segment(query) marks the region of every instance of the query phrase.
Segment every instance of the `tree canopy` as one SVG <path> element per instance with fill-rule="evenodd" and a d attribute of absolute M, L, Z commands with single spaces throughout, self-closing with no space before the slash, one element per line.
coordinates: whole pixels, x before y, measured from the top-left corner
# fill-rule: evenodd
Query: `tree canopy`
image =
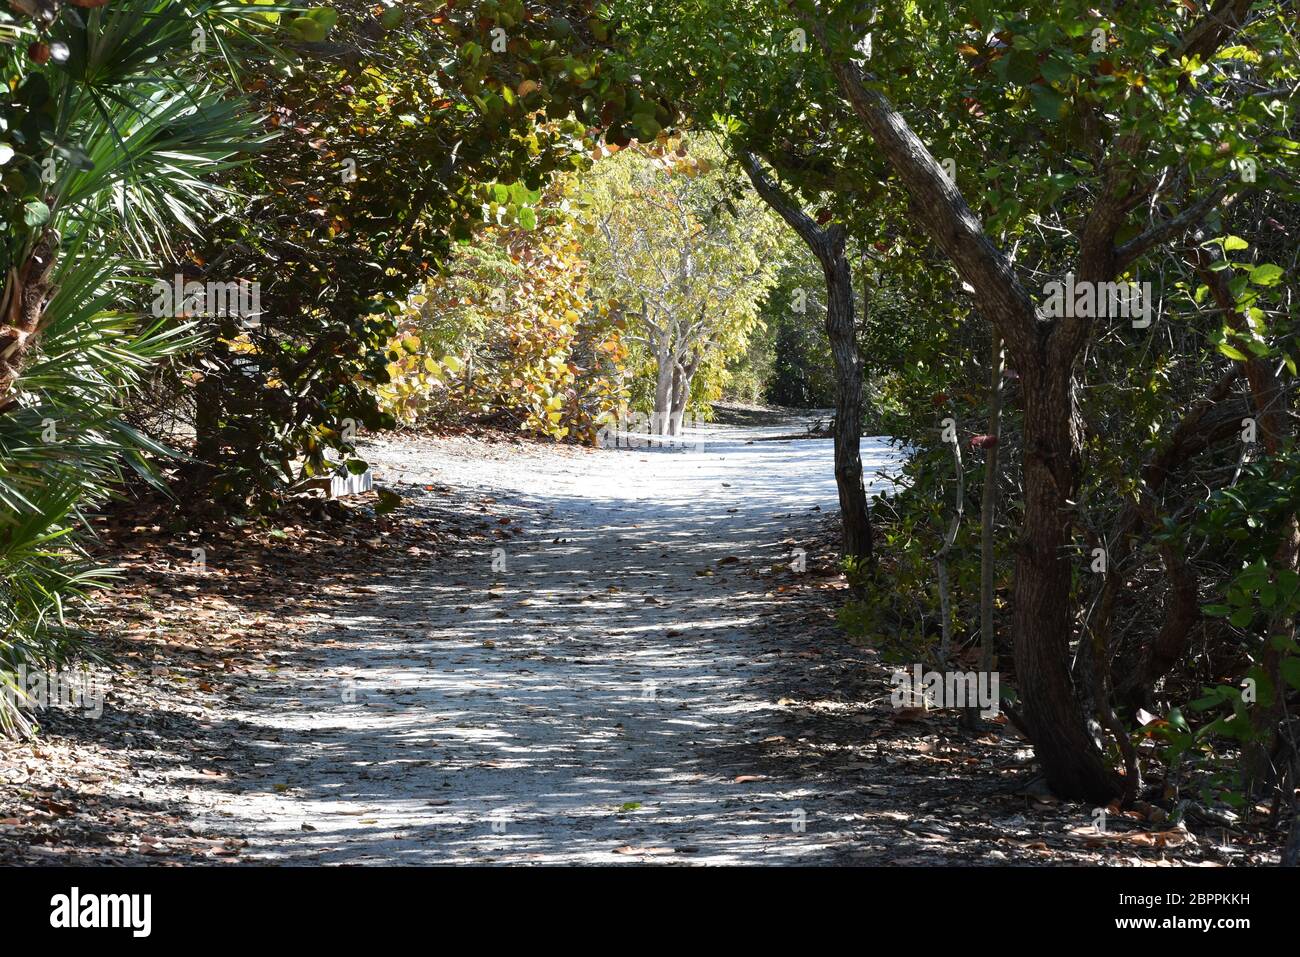
<path fill-rule="evenodd" d="M 1293 791 L 1300 776 L 1293 712 L 1300 690 L 1300 461 L 1297 450 L 1300 27 L 1290 0 L 859 2 L 855 0 L 485 0 L 478 2 L 20 1 L 0 15 L 5 96 L 0 105 L 0 574 L 0 672 L 92 655 L 77 618 L 108 573 L 85 554 L 89 518 L 142 487 L 173 499 L 177 529 L 264 522 L 296 506 L 313 479 L 367 472 L 361 437 L 392 429 L 499 429 L 588 446 L 634 409 L 671 437 L 726 398 L 829 409 L 845 588 L 841 628 L 893 659 L 1004 674 L 1006 718 L 1031 742 L 1050 788 L 1068 800 L 1132 805 L 1152 782 L 1239 810 Z M 908 457 L 894 495 L 868 499 L 862 436 L 888 434 Z M 0 698 L 0 728 L 29 731 L 29 718 Z"/>

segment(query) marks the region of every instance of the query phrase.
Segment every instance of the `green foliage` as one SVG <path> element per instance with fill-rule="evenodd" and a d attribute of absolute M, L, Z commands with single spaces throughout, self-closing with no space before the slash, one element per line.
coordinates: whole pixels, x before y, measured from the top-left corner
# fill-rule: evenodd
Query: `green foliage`
<path fill-rule="evenodd" d="M 475 242 L 461 245 L 448 269 L 409 301 L 410 307 L 390 347 L 390 383 L 379 387 L 384 406 L 404 420 L 492 421 L 553 438 L 595 442 L 599 426 L 624 403 L 623 364 L 626 354 L 615 312 L 589 286 L 586 263 L 581 256 L 580 231 L 566 194 L 573 183 L 559 182 L 547 198 L 527 196 L 533 215 L 512 226 L 488 225 L 479 230 Z"/>
<path fill-rule="evenodd" d="M 1161 606 L 1177 607 L 1168 569 L 1186 562 L 1192 581 L 1224 593 L 1211 607 L 1234 631 L 1208 630 L 1196 656 L 1185 654 L 1156 686 L 1125 687 L 1120 717 L 1135 726 L 1135 700 L 1155 696 L 1184 715 L 1189 686 L 1235 687 L 1272 653 L 1289 670 L 1289 650 L 1266 644 L 1294 630 L 1289 598 L 1293 569 L 1273 551 L 1295 514 L 1287 459 L 1262 459 L 1228 427 L 1252 411 L 1264 417 L 1294 391 L 1295 281 L 1297 32 L 1287 4 L 1257 3 L 1248 19 L 1211 44 L 1217 18 L 1190 4 L 1138 3 L 1105 10 L 1083 3 L 911 2 L 883 12 L 866 4 L 669 1 L 615 6 L 638 38 L 630 54 L 703 125 L 722 130 L 734 146 L 756 152 L 818 221 L 842 223 L 870 258 L 862 342 L 879 423 L 914 449 L 902 492 L 881 516 L 881 577 L 860 580 L 867 597 L 845 610 L 845 621 L 860 635 L 923 658 L 939 628 L 930 559 L 951 516 L 951 454 L 935 440 L 942 419 L 953 418 L 962 442 L 987 427 L 989 339 L 970 292 L 937 254 L 908 191 L 848 101 L 830 66 L 848 59 L 862 67 L 867 88 L 888 98 L 958 188 L 990 240 L 1007 253 L 1029 297 L 1076 265 L 1101 232 L 1121 255 L 1132 240 L 1140 244 L 1117 278 L 1151 283 L 1157 323 L 1150 332 L 1119 322 L 1094 322 L 1074 372 L 1081 451 L 1078 488 L 1067 489 L 1070 555 L 1077 559 L 1068 597 L 1076 663 L 1095 639 L 1116 684 L 1138 671 L 1162 627 Z M 1008 361 L 1003 418 L 997 580 L 1000 598 L 1017 541 L 1025 460 L 1042 452 L 1020 447 L 1027 415 L 1021 388 L 1045 361 L 1028 349 Z M 949 562 L 956 637 L 969 641 L 976 608 L 978 510 L 970 500 Z M 1232 732 L 1233 756 L 1260 725 L 1218 714 L 1203 741 Z M 1106 576 L 1091 573 L 1086 557 L 1100 546 L 1124 557 Z M 1248 363 L 1249 390 L 1235 386 L 1202 406 L 1236 364 Z M 1082 664 L 1071 677 L 1094 694 L 1092 665 Z M 1290 449 L 1296 432 L 1290 421 L 1269 443 Z M 1146 231 L 1181 215 L 1187 222 L 1153 238 Z M 978 497 L 979 468 L 967 464 L 968 497 Z M 1274 485 L 1272 501 L 1248 490 L 1264 477 Z M 1259 538 L 1259 553 L 1246 555 L 1234 536 Z M 1191 534 L 1193 516 L 1223 524 Z M 1249 506 L 1233 514 L 1228 503 L 1249 493 Z M 1109 203 L 1118 223 L 1091 217 Z M 1181 56 L 1175 45 L 1187 36 L 1201 37 Z M 1226 278 L 1226 298 L 1208 279 Z"/>
<path fill-rule="evenodd" d="M 760 317 L 763 330 L 755 335 L 762 352 L 749 360 L 750 367 L 766 362 L 757 375 L 758 386 L 753 397 L 774 405 L 803 408 L 828 408 L 834 405 L 834 381 L 833 364 L 824 328 L 825 288 L 820 266 L 805 245 L 790 237 L 785 259 L 761 308 Z"/>
<path fill-rule="evenodd" d="M 600 66 L 608 26 L 579 4 L 496 2 L 472 9 L 446 8 L 418 17 L 352 0 L 333 4 L 332 42 L 348 50 L 346 57 L 306 42 L 295 64 L 269 63 L 247 74 L 246 85 L 277 138 L 255 166 L 242 170 L 228 182 L 251 199 L 189 253 L 190 266 L 260 282 L 263 316 L 251 331 L 224 320 L 212 329 L 215 346 L 200 361 L 204 377 L 196 392 L 199 467 L 191 477 L 198 487 L 194 502 L 213 500 L 232 510 L 271 509 L 302 474 L 324 467 L 327 449 L 342 461 L 356 451 L 345 436 L 396 423 L 377 398 L 391 375 L 389 351 L 411 289 L 433 280 L 452 255 L 453 241 L 469 241 L 483 221 L 535 226 L 534 198 L 553 173 L 582 165 L 595 142 L 586 123 L 599 121 L 621 129 L 628 109 L 636 116 L 659 115 L 629 83 L 631 71 Z"/>
<path fill-rule="evenodd" d="M 1207 618 L 1223 620 L 1231 632 L 1239 654 L 1224 664 L 1236 681 L 1203 687 L 1199 696 L 1177 711 L 1203 715 L 1206 721 L 1193 729 L 1186 720 L 1157 729 L 1168 744 L 1168 760 L 1188 762 L 1193 759 L 1214 771 L 1215 797 L 1238 807 L 1246 802 L 1241 776 L 1230 756 L 1222 753 L 1223 743 L 1243 745 L 1267 742 L 1270 731 L 1253 717 L 1258 708 L 1271 708 L 1278 695 L 1300 690 L 1300 647 L 1294 639 L 1293 624 L 1300 612 L 1300 573 L 1276 560 L 1287 533 L 1288 521 L 1300 505 L 1300 458 L 1294 448 L 1279 456 L 1263 458 L 1243 468 L 1241 478 L 1231 487 L 1217 490 L 1189 528 L 1168 530 L 1169 535 L 1188 534 L 1203 536 L 1208 547 L 1216 549 L 1228 566 L 1237 565 L 1237 571 L 1223 580 L 1216 600 L 1202 607 Z M 1263 665 L 1270 653 L 1278 658 L 1277 673 L 1287 687 L 1275 688 L 1271 670 Z"/>
<path fill-rule="evenodd" d="M 198 343 L 190 324 L 135 308 L 149 279 L 139 256 L 213 212 L 224 194 L 211 180 L 257 144 L 255 124 L 229 90 L 193 59 L 191 32 L 197 24 L 214 35 L 239 33 L 243 14 L 222 3 L 179 4 L 160 0 L 123 0 L 79 14 L 66 9 L 48 26 L 49 45 L 70 50 L 68 57 L 41 62 L 6 45 L 0 65 L 8 89 L 18 91 L 0 106 L 5 141 L 0 254 L 5 270 L 0 427 L 0 680 L 11 684 L 10 669 L 21 664 L 57 668 L 78 651 L 73 611 L 109 574 L 90 565 L 77 545 L 85 511 L 104 502 L 129 475 L 160 484 L 151 460 L 171 453 L 122 421 L 125 406 L 155 365 Z M 30 722 L 0 695 L 0 729 L 26 729 Z"/>
<path fill-rule="evenodd" d="M 599 159 L 584 181 L 580 202 L 591 231 L 585 247 L 596 287 L 619 303 L 627 325 L 633 395 L 641 409 L 653 411 L 657 380 L 677 370 L 686 379 L 687 409 L 700 413 L 729 385 L 729 361 L 743 354 L 760 321 L 759 313 L 784 255 L 780 225 L 754 194 L 727 169 L 719 145 L 705 137 L 687 141 L 661 136 L 656 142 Z"/>

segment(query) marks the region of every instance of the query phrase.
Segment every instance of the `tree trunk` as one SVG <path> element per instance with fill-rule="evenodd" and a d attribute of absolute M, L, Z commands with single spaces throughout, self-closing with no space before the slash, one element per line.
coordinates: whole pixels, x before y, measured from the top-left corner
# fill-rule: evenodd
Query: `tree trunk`
<path fill-rule="evenodd" d="M 674 359 L 672 373 L 672 378 L 668 409 L 668 420 L 665 434 L 674 437 L 680 435 L 681 427 L 681 417 L 685 407 L 687 387 L 684 382 L 685 375 L 680 363 Z"/>
<path fill-rule="evenodd" d="M 35 345 L 48 301 L 53 294 L 50 281 L 56 262 L 60 236 L 54 229 L 46 229 L 20 266 L 10 269 L 0 301 L 0 414 L 17 403 L 11 393 L 14 383 L 20 378 L 28 356 Z"/>
<path fill-rule="evenodd" d="M 836 383 L 836 415 L 834 435 L 835 474 L 841 515 L 843 552 L 845 556 L 868 561 L 873 560 L 873 540 L 869 509 L 864 486 L 860 450 L 862 411 L 862 359 L 857 345 L 851 272 L 844 250 L 845 238 L 842 231 L 837 230 L 820 255 L 828 292 L 826 331 L 834 360 Z"/>
<path fill-rule="evenodd" d="M 821 22 L 807 12 L 799 14 L 817 37 L 846 98 L 911 197 L 913 213 L 971 287 L 982 312 L 1006 342 L 1024 383 L 1024 460 L 1025 514 L 1016 571 L 1014 629 L 1015 656 L 1026 727 L 1053 791 L 1065 798 L 1107 801 L 1120 791 L 1102 752 L 1089 735 L 1069 678 L 1068 657 L 1073 628 L 1069 547 L 1071 498 L 1076 485 L 1078 438 L 1074 425 L 1072 370 L 1087 330 L 1086 322 L 1041 322 L 1034 302 L 1020 282 L 1010 261 L 989 239 L 968 204 L 923 143 L 883 93 L 864 84 L 860 68 L 832 47 Z"/>
<path fill-rule="evenodd" d="M 989 406 L 987 433 L 994 440 L 985 449 L 985 471 L 981 507 L 981 670 L 990 673 L 997 668 L 997 647 L 994 614 L 994 586 L 995 568 L 994 535 L 996 518 L 999 480 L 999 464 L 1004 354 L 1001 337 L 993 330 L 992 337 Z"/>
<path fill-rule="evenodd" d="M 685 411 L 689 403 L 692 382 L 702 357 L 697 353 L 684 365 L 675 362 L 675 367 L 671 405 L 671 435 L 678 436 L 682 435 Z"/>
<path fill-rule="evenodd" d="M 1069 665 L 1072 602 L 1071 511 L 1078 480 L 1078 446 L 1071 370 L 1046 362 L 1022 370 L 1024 406 L 1024 520 L 1015 576 L 1014 642 L 1016 670 L 1025 724 L 1051 788 L 1058 794 L 1106 804 L 1120 792 L 1117 781 L 1088 730 L 1070 678 Z"/>
<path fill-rule="evenodd" d="M 956 484 L 953 520 L 934 559 L 937 574 L 940 600 L 941 640 L 938 659 L 941 669 L 946 670 L 951 664 L 952 645 L 951 602 L 948 575 L 947 558 L 960 531 L 964 515 L 965 493 L 964 470 L 961 453 L 960 437 L 953 431 L 952 446 Z"/>
<path fill-rule="evenodd" d="M 676 370 L 670 352 L 662 348 L 656 352 L 657 371 L 654 410 L 650 431 L 652 435 L 668 435 L 670 427 L 674 375 Z"/>
<path fill-rule="evenodd" d="M 869 509 L 864 486 L 860 450 L 863 362 L 857 346 L 851 271 L 845 252 L 846 233 L 838 223 L 823 230 L 787 195 L 769 179 L 753 154 L 742 150 L 738 156 L 759 196 L 791 226 L 817 257 L 823 269 L 827 290 L 826 330 L 834 361 L 836 380 L 836 410 L 834 436 L 835 475 L 841 514 L 843 555 L 868 561 L 873 560 L 873 539 Z"/>

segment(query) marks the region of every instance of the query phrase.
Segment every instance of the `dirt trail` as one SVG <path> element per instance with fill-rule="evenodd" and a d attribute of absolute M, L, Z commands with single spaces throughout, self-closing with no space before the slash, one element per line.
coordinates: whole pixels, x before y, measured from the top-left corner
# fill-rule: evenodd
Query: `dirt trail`
<path fill-rule="evenodd" d="M 190 795 L 207 806 L 203 826 L 250 837 L 244 859 L 333 863 L 605 862 L 667 857 L 701 863 L 818 861 L 846 852 L 847 829 L 818 813 L 823 796 L 814 783 L 764 777 L 754 761 L 757 743 L 782 731 L 780 709 L 764 676 L 811 640 L 771 626 L 782 605 L 772 591 L 824 511 L 836 506 L 829 441 L 763 441 L 792 431 L 788 426 L 708 430 L 688 449 L 627 449 L 578 454 L 512 447 L 495 457 L 451 455 L 437 443 L 376 443 L 366 451 L 384 482 L 488 490 L 495 512 L 511 519 L 500 551 L 467 552 L 363 596 L 330 620 L 336 636 L 313 668 L 270 677 L 226 719 L 237 723 L 259 770 L 233 790 Z M 894 454 L 883 442 L 866 444 L 868 474 L 891 464 Z"/>
<path fill-rule="evenodd" d="M 375 441 L 365 451 L 385 484 L 405 500 L 393 518 L 377 522 L 364 500 L 301 526 L 175 539 L 162 527 L 166 516 L 130 518 L 119 550 L 133 563 L 128 582 L 101 611 L 104 646 L 120 657 L 101 719 L 51 709 L 38 741 L 0 744 L 0 863 L 365 863 L 1195 864 L 1277 863 L 1276 847 L 1151 823 L 1135 811 L 1098 834 L 1092 808 L 1056 801 L 1033 773 L 1032 750 L 1004 720 L 967 733 L 953 711 L 903 712 L 890 706 L 890 671 L 874 651 L 849 643 L 834 619 L 845 598 L 832 533 L 836 503 L 828 440 L 786 440 L 807 422 L 747 423 L 699 435 L 703 447 L 596 451 L 501 439 L 404 437 Z M 867 442 L 868 475 L 896 466 L 897 456 L 882 442 Z M 208 570 L 177 565 L 197 542 L 210 549 Z M 790 568 L 800 547 L 808 551 L 806 573 Z"/>

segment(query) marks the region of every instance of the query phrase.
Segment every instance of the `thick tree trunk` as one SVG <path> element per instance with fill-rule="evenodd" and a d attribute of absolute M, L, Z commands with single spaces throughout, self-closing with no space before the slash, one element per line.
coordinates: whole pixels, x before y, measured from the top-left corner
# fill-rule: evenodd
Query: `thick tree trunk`
<path fill-rule="evenodd" d="M 1077 487 L 1078 451 L 1071 370 L 1032 366 L 1022 371 L 1024 406 L 1024 523 L 1017 562 L 1014 595 L 1014 646 L 1018 686 L 1023 705 L 1022 716 L 1051 788 L 1058 794 L 1105 804 L 1121 791 L 1115 777 L 1089 732 L 1069 674 L 1070 639 L 1073 632 L 1071 590 L 1074 557 L 1070 554 L 1072 501 Z"/>

